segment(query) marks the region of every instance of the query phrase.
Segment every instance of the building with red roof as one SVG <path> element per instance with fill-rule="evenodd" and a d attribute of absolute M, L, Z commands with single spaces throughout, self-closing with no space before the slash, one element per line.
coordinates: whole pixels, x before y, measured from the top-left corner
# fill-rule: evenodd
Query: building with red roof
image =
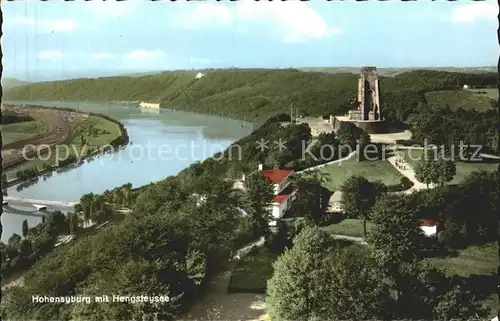
<path fill-rule="evenodd" d="M 293 170 L 277 169 L 264 169 L 262 164 L 260 164 L 257 171 L 251 174 L 258 173 L 268 180 L 268 182 L 273 185 L 275 197 L 272 200 L 270 204 L 269 209 L 273 218 L 278 219 L 282 218 L 286 212 L 291 207 L 296 195 L 296 190 L 291 186 L 289 178 L 294 172 Z M 277 223 L 275 220 L 269 223 L 273 226 Z M 245 181 L 245 176 L 243 176 L 242 181 Z"/>
<path fill-rule="evenodd" d="M 435 220 L 425 219 L 420 219 L 419 221 L 421 229 L 427 237 L 436 237 L 439 232 L 441 231 L 442 227 L 439 221 Z"/>

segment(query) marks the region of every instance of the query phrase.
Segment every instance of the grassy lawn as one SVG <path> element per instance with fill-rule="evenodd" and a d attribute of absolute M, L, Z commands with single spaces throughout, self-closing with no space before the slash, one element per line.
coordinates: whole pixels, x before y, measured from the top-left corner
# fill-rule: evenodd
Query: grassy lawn
<path fill-rule="evenodd" d="M 466 90 L 447 90 L 443 91 L 439 91 L 429 92 L 425 94 L 425 98 L 429 104 L 444 105 L 449 105 L 452 109 L 456 109 L 461 108 L 471 110 L 469 109 L 474 109 L 478 111 L 485 111 L 493 109 L 491 103 L 493 99 L 489 95 L 485 94 L 477 94 L 473 92 Z"/>
<path fill-rule="evenodd" d="M 354 175 L 362 176 L 371 181 L 379 180 L 388 186 L 400 184 L 400 181 L 403 176 L 386 160 L 368 161 L 357 162 L 356 157 L 339 163 L 326 166 L 320 169 L 321 172 L 329 174 L 331 181 L 323 185 L 331 191 L 335 191 L 340 189 L 345 180 Z"/>
<path fill-rule="evenodd" d="M 40 170 L 42 169 L 44 164 L 54 165 L 56 162 L 57 155 L 59 155 L 59 160 L 68 157 L 67 155 L 81 156 L 88 154 L 90 149 L 96 149 L 101 146 L 104 146 L 116 138 L 120 136 L 120 128 L 114 123 L 105 119 L 95 116 L 90 116 L 87 118 L 76 122 L 70 136 L 62 146 L 58 146 L 58 151 L 53 151 L 50 158 L 46 160 L 37 159 L 22 164 L 7 171 L 7 180 L 16 179 L 16 173 L 20 170 L 36 167 Z M 87 148 L 83 148 L 80 136 L 82 134 L 87 144 Z M 89 134 L 89 128 L 93 128 L 93 132 Z M 69 147 L 66 150 L 65 146 Z"/>
<path fill-rule="evenodd" d="M 39 120 L 32 121 L 22 122 L 3 125 L 0 125 L 0 127 L 2 134 L 3 144 L 9 144 L 18 141 L 30 138 L 43 133 L 46 129 L 46 124 Z"/>
<path fill-rule="evenodd" d="M 458 256 L 454 257 L 438 258 L 428 258 L 427 260 L 434 266 L 443 270 L 448 276 L 456 275 L 467 278 L 474 290 L 477 291 L 478 299 L 481 299 L 486 306 L 490 309 L 492 318 L 496 314 L 499 304 L 498 299 L 495 293 L 495 288 L 496 284 L 495 279 L 496 272 L 498 265 L 498 246 L 496 242 L 478 246 L 471 246 L 459 252 Z"/>
<path fill-rule="evenodd" d="M 468 91 L 474 92 L 476 95 L 485 96 L 498 101 L 499 95 L 498 89 L 494 88 L 477 88 L 475 89 L 468 89 Z"/>
<path fill-rule="evenodd" d="M 449 184 L 457 184 L 461 182 L 471 173 L 478 170 L 491 171 L 495 171 L 498 167 L 498 163 L 467 163 L 458 161 L 456 164 L 456 170 L 457 172 L 454 178 Z M 406 161 L 414 168 L 423 154 L 423 150 L 404 150 Z"/>
<path fill-rule="evenodd" d="M 351 236 L 356 237 L 364 237 L 363 223 L 363 219 L 344 219 L 338 223 L 333 224 L 323 227 L 324 230 L 330 233 L 334 234 Z M 374 224 L 367 220 L 367 233 L 371 233 L 370 232 Z"/>
<path fill-rule="evenodd" d="M 266 247 L 261 247 L 256 253 L 251 253 L 238 261 L 232 273 L 228 288 L 228 291 L 232 293 L 264 293 L 267 286 L 267 280 L 271 278 L 273 274 L 273 269 L 272 265 L 279 255 L 271 253 Z"/>

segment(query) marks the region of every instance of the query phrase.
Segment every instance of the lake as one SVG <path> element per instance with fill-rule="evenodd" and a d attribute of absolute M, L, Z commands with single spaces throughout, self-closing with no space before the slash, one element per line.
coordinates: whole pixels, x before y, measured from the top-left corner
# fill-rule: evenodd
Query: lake
<path fill-rule="evenodd" d="M 55 173 L 45 179 L 40 178 L 37 183 L 20 190 L 14 186 L 6 190 L 8 195 L 30 199 L 77 202 L 85 193 L 101 193 L 108 189 L 112 189 L 123 184 L 130 183 L 136 188 L 176 174 L 194 162 L 205 159 L 227 148 L 230 144 L 252 132 L 254 124 L 237 120 L 174 110 L 158 110 L 129 107 L 114 103 L 23 101 L 16 104 L 24 103 L 41 106 L 74 108 L 84 112 L 92 112 L 104 114 L 123 123 L 128 132 L 131 144 L 115 153 L 100 156 L 84 162 L 81 166 Z M 2 215 L 3 232 L 1 238 L 4 243 L 14 233 L 21 234 L 23 220 L 27 218 L 30 228 L 42 221 L 41 217 L 32 205 L 9 202 Z M 48 206 L 48 210 L 56 210 L 69 211 L 71 208 Z M 5 104 L 14 104 L 5 100 Z"/>

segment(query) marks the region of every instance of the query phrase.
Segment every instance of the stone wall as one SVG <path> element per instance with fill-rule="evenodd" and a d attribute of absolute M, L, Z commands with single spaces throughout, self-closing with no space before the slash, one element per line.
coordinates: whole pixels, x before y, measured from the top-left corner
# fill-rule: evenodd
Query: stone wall
<path fill-rule="evenodd" d="M 340 128 L 340 126 L 342 122 L 334 116 L 330 115 L 330 124 L 332 127 L 334 132 L 337 132 Z"/>

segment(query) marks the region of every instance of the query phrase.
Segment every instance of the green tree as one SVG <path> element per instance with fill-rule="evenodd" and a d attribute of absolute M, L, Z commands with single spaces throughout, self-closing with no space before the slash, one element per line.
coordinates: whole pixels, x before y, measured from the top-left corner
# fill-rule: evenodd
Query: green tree
<path fill-rule="evenodd" d="M 68 214 L 68 216 L 69 221 L 68 222 L 69 230 L 70 234 L 75 235 L 78 230 L 80 226 L 79 217 L 77 213 L 72 213 Z"/>
<path fill-rule="evenodd" d="M 28 223 L 26 218 L 24 221 L 23 219 L 22 226 L 22 234 L 23 238 L 26 238 L 28 235 Z"/>
<path fill-rule="evenodd" d="M 423 156 L 419 161 L 415 169 L 416 178 L 421 182 L 426 184 L 428 186 L 431 184 L 439 184 L 442 186 L 453 179 L 456 174 L 456 165 L 444 148 L 427 148 L 424 152 Z"/>
<path fill-rule="evenodd" d="M 371 216 L 374 226 L 368 236 L 367 241 L 374 249 L 374 254 L 383 270 L 394 280 L 396 289 L 398 289 L 397 297 L 400 298 L 403 294 L 400 285 L 402 278 L 400 275 L 399 269 L 402 264 L 412 262 L 422 257 L 424 237 L 418 221 L 418 210 L 413 207 L 406 195 L 391 196 L 387 195 L 376 202 L 371 212 Z"/>
<path fill-rule="evenodd" d="M 287 223 L 283 220 L 279 220 L 276 225 L 276 233 L 270 233 L 268 239 L 266 240 L 268 248 L 273 252 L 279 254 L 283 252 L 287 248 L 291 247 L 292 244 L 291 239 L 290 230 Z"/>
<path fill-rule="evenodd" d="M 19 235 L 15 233 L 8 239 L 8 241 L 7 245 L 14 248 L 19 249 L 19 246 L 22 240 L 22 237 Z"/>
<path fill-rule="evenodd" d="M 334 240 L 327 232 L 313 228 L 306 228 L 293 240 L 294 246 L 278 258 L 274 265 L 273 277 L 268 281 L 267 296 L 268 312 L 272 320 L 310 320 L 333 319 L 360 319 L 379 318 L 383 316 L 385 301 L 389 300 L 389 292 L 387 286 L 380 282 L 379 275 L 374 267 L 374 261 L 370 259 L 367 250 L 353 246 L 343 249 L 347 244 Z"/>
<path fill-rule="evenodd" d="M 28 258 L 33 252 L 33 246 L 31 241 L 27 239 L 25 239 L 21 241 L 19 248 L 19 252 L 21 257 L 24 258 Z"/>
<path fill-rule="evenodd" d="M 470 290 L 458 284 L 456 284 L 449 290 L 441 294 L 437 299 L 437 303 L 433 308 L 434 319 L 443 320 L 461 320 L 480 319 L 484 319 L 487 315 L 486 311 L 476 299 Z"/>
<path fill-rule="evenodd" d="M 327 205 L 328 200 L 327 197 L 327 191 L 322 185 L 328 181 L 329 177 L 325 174 L 315 170 L 305 172 L 298 175 L 294 175 L 291 180 L 296 189 L 296 198 L 293 204 L 297 212 L 300 216 L 305 218 L 307 223 L 314 225 L 318 225 L 322 222 Z"/>
<path fill-rule="evenodd" d="M 350 176 L 344 183 L 341 188 L 344 208 L 345 209 L 346 217 L 355 218 L 363 218 L 364 222 L 364 234 L 366 237 L 366 225 L 370 211 L 377 199 L 387 192 L 387 186 L 380 181 L 370 182 L 365 178 L 361 176 Z"/>
<path fill-rule="evenodd" d="M 373 205 L 370 199 L 372 195 L 372 186 L 370 182 L 365 178 L 361 176 L 354 175 L 345 180 L 341 187 L 343 206 L 345 211 L 346 217 L 351 218 L 361 218 L 365 216 L 369 209 L 371 205 Z"/>
<path fill-rule="evenodd" d="M 254 236 L 258 236 L 267 235 L 269 232 L 269 223 L 272 218 L 269 208 L 270 203 L 274 196 L 274 186 L 269 183 L 266 178 L 257 173 L 249 175 L 244 182 L 245 189 L 244 204 L 245 210 L 249 213 L 252 223 L 254 232 Z"/>

